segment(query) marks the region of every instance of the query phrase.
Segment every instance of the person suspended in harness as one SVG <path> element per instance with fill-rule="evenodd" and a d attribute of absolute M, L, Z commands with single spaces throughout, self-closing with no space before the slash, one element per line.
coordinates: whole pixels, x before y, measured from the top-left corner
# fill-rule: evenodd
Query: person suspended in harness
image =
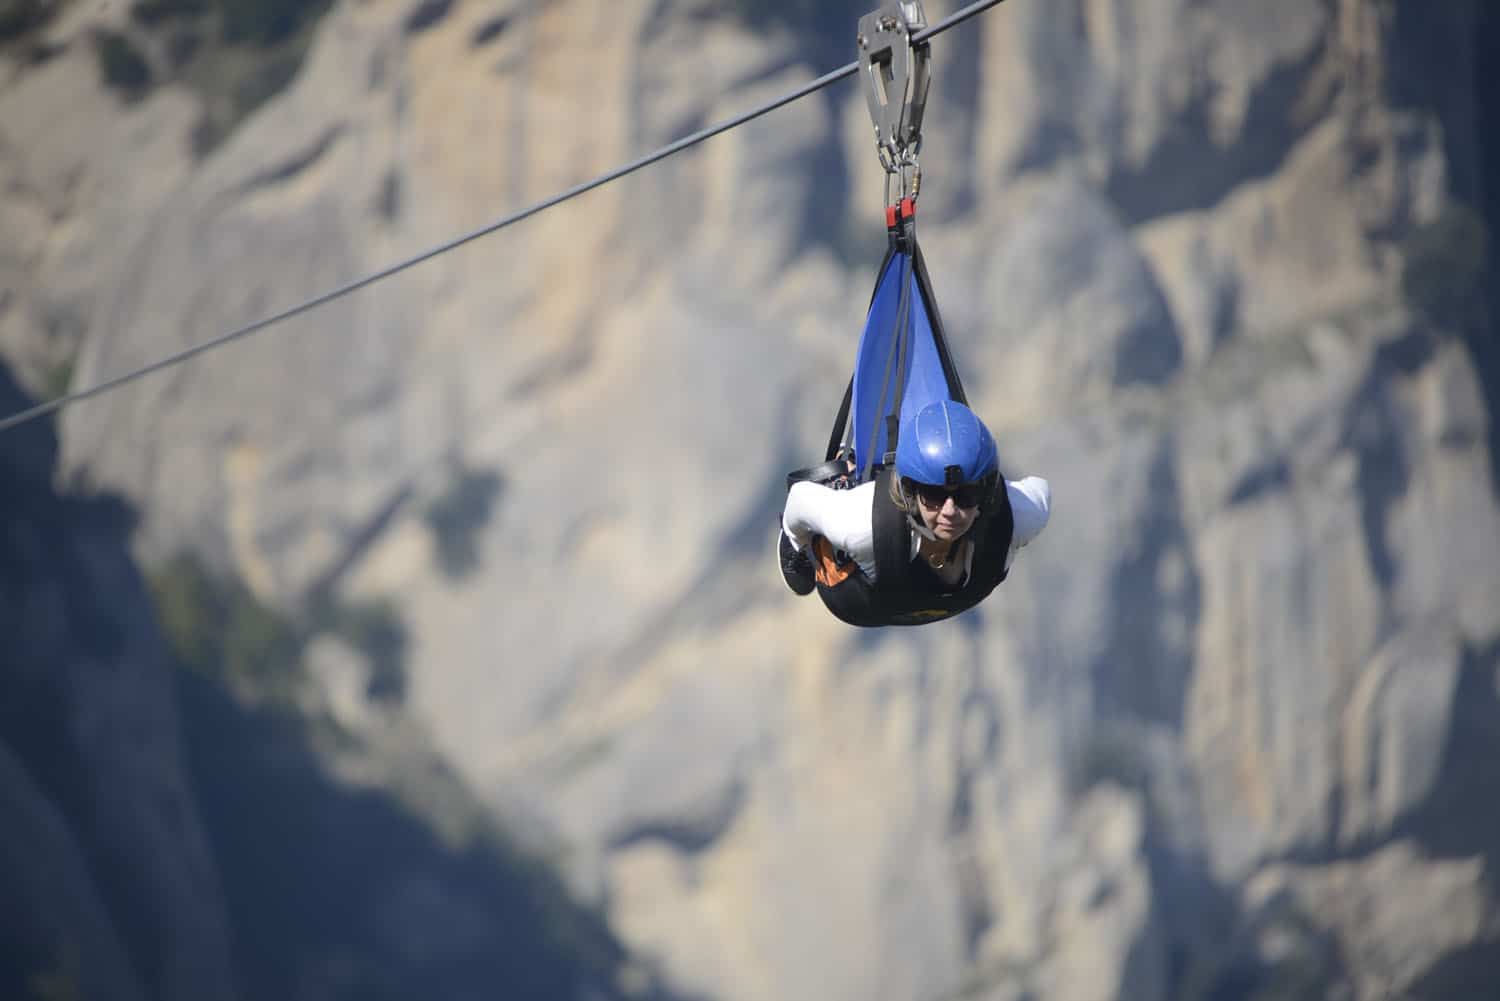
<path fill-rule="evenodd" d="M 1048 481 L 1032 476 L 1012 483 L 1001 474 L 993 434 L 970 409 L 950 351 L 914 227 L 922 170 L 917 156 L 929 82 L 930 43 L 921 37 L 927 26 L 921 0 L 899 0 L 860 18 L 856 41 L 880 163 L 886 172 L 885 211 L 888 247 L 870 303 L 851 378 L 820 465 L 790 472 L 778 543 L 779 560 L 785 582 L 799 596 L 817 591 L 830 612 L 855 626 L 918 625 L 955 616 L 981 602 L 1007 575 L 1016 551 L 1035 539 L 1048 522 L 1051 501 Z"/>
<path fill-rule="evenodd" d="M 942 399 L 917 411 L 899 434 L 894 466 L 884 468 L 874 479 L 846 490 L 807 480 L 791 484 L 784 507 L 778 549 L 784 579 L 794 593 L 806 596 L 816 589 L 831 612 L 855 626 L 918 625 L 951 617 L 980 603 L 1007 575 L 1016 552 L 1041 534 L 1050 517 L 1050 485 L 1037 475 L 1010 482 L 1000 474 L 994 438 L 982 421 L 963 403 Z"/>

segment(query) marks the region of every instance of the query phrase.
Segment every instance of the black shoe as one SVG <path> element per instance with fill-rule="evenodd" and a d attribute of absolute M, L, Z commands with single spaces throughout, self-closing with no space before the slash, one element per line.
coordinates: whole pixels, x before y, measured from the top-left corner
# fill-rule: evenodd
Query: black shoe
<path fill-rule="evenodd" d="M 806 553 L 796 550 L 784 531 L 779 533 L 779 561 L 784 580 L 792 591 L 799 596 L 805 596 L 815 589 L 814 571 L 811 561 Z"/>

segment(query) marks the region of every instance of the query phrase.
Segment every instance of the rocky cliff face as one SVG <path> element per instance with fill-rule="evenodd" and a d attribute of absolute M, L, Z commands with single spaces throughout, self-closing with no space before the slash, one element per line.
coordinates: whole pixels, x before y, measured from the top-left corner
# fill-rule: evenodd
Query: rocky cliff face
<path fill-rule="evenodd" d="M 919 631 L 854 633 L 783 590 L 770 564 L 783 473 L 816 452 L 841 391 L 880 251 L 880 175 L 853 85 L 793 105 L 621 182 L 224 350 L 65 412 L 64 484 L 120 492 L 140 509 L 134 554 L 150 569 L 186 552 L 306 627 L 303 694 L 367 747 L 341 775 L 438 760 L 487 811 L 555 850 L 574 893 L 601 908 L 626 944 L 679 990 L 720 998 L 1481 998 L 1500 960 L 1493 854 L 1500 822 L 1486 802 L 1500 728 L 1500 521 L 1493 442 L 1499 392 L 1486 287 L 1486 117 L 1496 114 L 1476 61 L 1498 28 L 1483 4 L 1193 0 L 1015 0 L 935 42 L 921 236 L 967 390 L 1000 437 L 1006 471 L 1047 476 L 1057 510 L 1000 593 L 970 615 Z M 200 100 L 187 86 L 161 86 L 127 104 L 96 82 L 82 9 L 49 24 L 46 62 L 11 66 L 0 104 L 9 295 L 0 312 L 5 348 L 33 378 L 76 345 L 75 386 L 89 384 L 337 285 L 581 180 L 848 59 L 845 43 L 732 3 L 584 1 L 516 7 L 375 1 L 331 8 L 290 85 L 200 159 L 192 153 Z M 375 685 L 379 658 L 339 641 L 313 610 L 373 600 L 396 608 L 405 645 L 395 684 Z M 453 811 L 429 799 L 417 810 L 442 827 Z"/>
<path fill-rule="evenodd" d="M 0 447 L 0 553 L 5 569 L 0 618 L 6 641 L 0 676 L 0 798 L 7 819 L 0 837 L 0 996 L 19 999 L 448 998 L 476 997 L 504 983 L 508 997 L 671 998 L 627 958 L 598 918 L 572 904 L 552 873 L 486 820 L 438 763 L 409 749 L 403 719 L 386 715 L 382 747 L 369 747 L 339 729 L 324 701 L 292 704 L 283 692 L 301 660 L 333 672 L 345 663 L 334 640 L 312 645 L 251 599 L 175 567 L 157 573 L 148 586 L 127 550 L 132 514 L 117 497 L 60 495 L 52 487 L 58 443 L 49 424 L 24 425 Z M 0 367 L 0 401 L 9 414 L 33 404 Z"/>
<path fill-rule="evenodd" d="M 130 514 L 118 500 L 59 498 L 50 485 L 58 444 L 49 426 L 22 426 L 1 448 L 4 585 L 0 621 L 6 640 L 0 683 L 0 796 L 5 804 L 1 969 L 7 993 L 44 985 L 90 998 L 233 998 L 226 908 L 182 761 L 166 651 L 155 625 L 150 598 L 125 544 Z M 0 397 L 9 413 L 30 404 L 7 373 L 0 370 Z"/>

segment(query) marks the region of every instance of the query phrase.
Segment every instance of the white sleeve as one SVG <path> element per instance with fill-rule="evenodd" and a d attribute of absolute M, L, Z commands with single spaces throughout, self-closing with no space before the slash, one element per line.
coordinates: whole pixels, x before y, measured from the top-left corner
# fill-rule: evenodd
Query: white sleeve
<path fill-rule="evenodd" d="M 1040 534 L 1047 524 L 1050 516 L 1050 486 L 1047 480 L 1033 475 L 1016 482 L 1007 481 L 1006 486 L 1014 517 L 1014 534 L 1011 548 L 1013 552 L 1026 545 Z"/>
<path fill-rule="evenodd" d="M 837 490 L 818 484 L 804 481 L 794 484 L 788 494 L 782 521 L 784 531 L 799 550 L 807 550 L 814 535 L 825 537 L 834 548 L 845 551 L 863 566 L 873 566 L 873 544 L 872 521 L 875 483 L 870 482 L 850 490 Z"/>

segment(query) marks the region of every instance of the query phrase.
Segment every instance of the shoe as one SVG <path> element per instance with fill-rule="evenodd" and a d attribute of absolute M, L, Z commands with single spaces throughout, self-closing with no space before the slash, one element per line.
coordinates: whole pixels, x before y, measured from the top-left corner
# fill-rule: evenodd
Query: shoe
<path fill-rule="evenodd" d="M 792 591 L 799 596 L 809 595 L 815 588 L 814 569 L 807 553 L 796 550 L 784 531 L 779 533 L 779 561 L 784 580 Z"/>

